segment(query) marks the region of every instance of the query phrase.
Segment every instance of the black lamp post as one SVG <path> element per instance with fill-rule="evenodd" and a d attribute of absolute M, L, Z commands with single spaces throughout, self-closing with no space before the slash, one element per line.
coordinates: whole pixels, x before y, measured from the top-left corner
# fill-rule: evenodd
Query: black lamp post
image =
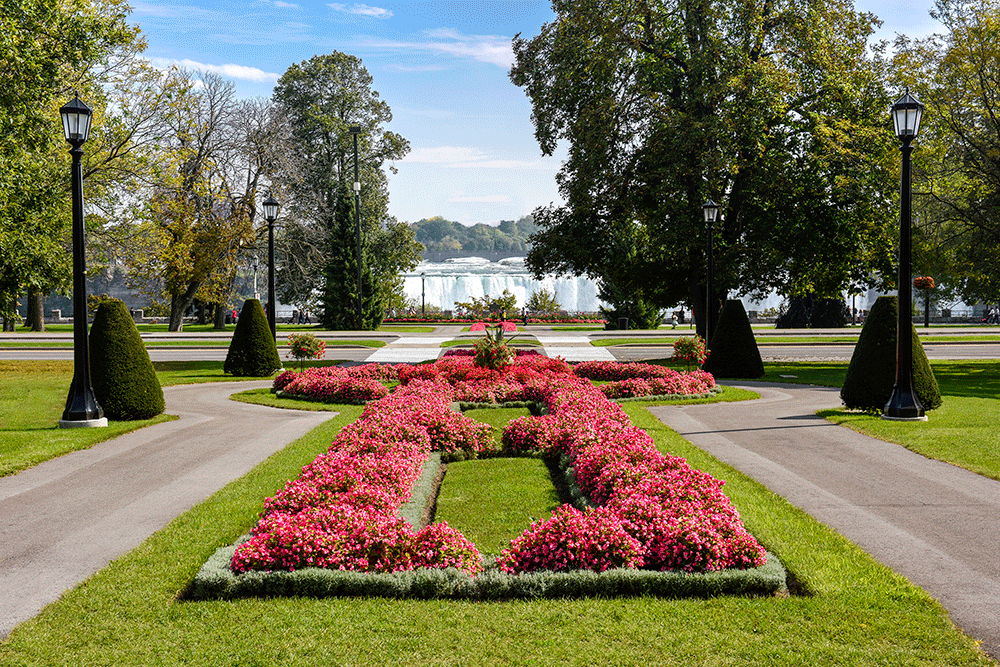
<path fill-rule="evenodd" d="M 280 205 L 270 194 L 262 203 L 265 217 L 268 223 L 268 308 L 267 317 L 272 336 L 276 340 L 276 321 L 275 310 L 276 306 L 275 287 L 274 233 L 274 223 L 279 213 Z"/>
<path fill-rule="evenodd" d="M 896 136 L 901 140 L 902 164 L 900 195 L 900 229 L 898 283 L 898 303 L 896 369 L 896 379 L 892 394 L 884 409 L 883 419 L 910 421 L 923 421 L 927 419 L 913 384 L 912 371 L 912 338 L 911 228 L 911 142 L 917 136 L 924 106 L 907 91 L 891 108 Z"/>
<path fill-rule="evenodd" d="M 357 302 L 357 322 L 359 330 L 363 328 L 363 311 L 362 260 L 361 237 L 361 205 L 360 194 L 361 186 L 359 174 L 358 151 L 358 136 L 363 129 L 359 126 L 352 126 L 348 129 L 353 136 L 354 160 L 354 180 L 353 187 L 355 195 L 356 233 L 357 275 L 357 287 L 358 291 Z"/>
<path fill-rule="evenodd" d="M 66 141 L 72 145 L 70 152 L 72 159 L 71 175 L 74 285 L 73 289 L 74 321 L 74 373 L 62 418 L 59 423 L 60 428 L 87 427 L 107 427 L 107 421 L 93 391 L 90 372 L 85 255 L 85 241 L 82 167 L 83 144 L 87 141 L 91 124 L 92 110 L 76 96 L 60 109 Z"/>
<path fill-rule="evenodd" d="M 422 291 L 422 317 L 426 316 L 425 315 L 425 273 L 423 272 L 421 273 Z"/>
<path fill-rule="evenodd" d="M 711 343 L 713 317 L 713 310 L 712 306 L 714 287 L 713 283 L 714 275 L 714 224 L 718 218 L 719 206 L 709 198 L 703 206 L 704 221 L 708 224 L 708 235 L 709 239 L 707 267 L 706 303 L 705 326 L 705 337 L 706 345 Z"/>
<path fill-rule="evenodd" d="M 253 274 L 253 294 L 255 299 L 259 299 L 259 295 L 257 281 L 258 276 L 259 260 L 259 256 L 255 253 L 252 258 L 252 263 L 251 263 Z"/>

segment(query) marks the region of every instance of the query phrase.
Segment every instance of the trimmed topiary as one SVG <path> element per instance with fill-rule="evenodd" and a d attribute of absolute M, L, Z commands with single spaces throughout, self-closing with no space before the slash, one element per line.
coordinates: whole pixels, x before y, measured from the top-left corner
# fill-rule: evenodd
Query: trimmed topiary
<path fill-rule="evenodd" d="M 97 399 L 108 419 L 122 421 L 127 420 L 148 419 L 163 412 L 165 406 L 163 392 L 145 347 L 128 309 L 123 302 L 115 299 L 108 299 L 101 302 L 97 309 L 90 331 L 89 339 L 92 386 Z"/>
<path fill-rule="evenodd" d="M 247 299 L 242 307 L 224 365 L 224 372 L 240 377 L 268 377 L 283 366 L 263 308 L 258 299 Z"/>
<path fill-rule="evenodd" d="M 898 302 L 896 296 L 882 296 L 877 299 L 865 321 L 849 365 L 841 392 L 841 397 L 847 408 L 881 413 L 892 394 L 895 383 L 896 345 Z M 914 327 L 911 322 L 912 348 L 912 371 L 914 388 L 925 410 L 930 410 L 940 407 L 942 400 L 938 386 Z"/>
<path fill-rule="evenodd" d="M 724 305 L 709 347 L 710 354 L 703 364 L 702 368 L 716 377 L 729 378 L 758 378 L 764 375 L 763 363 L 748 316 L 741 301 L 737 299 L 729 299 Z"/>

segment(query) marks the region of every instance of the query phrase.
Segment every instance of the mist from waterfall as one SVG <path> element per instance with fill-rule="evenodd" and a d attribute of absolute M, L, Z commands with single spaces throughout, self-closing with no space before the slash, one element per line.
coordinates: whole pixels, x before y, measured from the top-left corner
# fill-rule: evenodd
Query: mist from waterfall
<path fill-rule="evenodd" d="M 456 302 L 470 302 L 472 297 L 498 297 L 507 289 L 517 298 L 517 310 L 523 308 L 531 294 L 542 289 L 554 294 L 562 309 L 569 312 L 596 313 L 600 305 L 606 305 L 597 298 L 598 288 L 596 282 L 585 277 L 565 276 L 545 276 L 541 281 L 532 278 L 525 266 L 523 257 L 511 257 L 495 262 L 480 257 L 452 258 L 439 262 L 421 262 L 414 271 L 404 274 L 404 290 L 407 297 L 415 300 L 419 308 L 421 301 L 421 290 L 423 285 L 426 306 L 434 305 L 444 310 L 454 310 Z"/>

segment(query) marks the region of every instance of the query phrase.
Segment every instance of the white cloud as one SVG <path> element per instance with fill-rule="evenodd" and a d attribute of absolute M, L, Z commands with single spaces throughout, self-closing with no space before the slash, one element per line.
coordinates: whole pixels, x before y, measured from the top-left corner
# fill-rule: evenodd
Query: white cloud
<path fill-rule="evenodd" d="M 150 61 L 155 67 L 164 68 L 171 66 L 175 66 L 185 69 L 217 73 L 228 78 L 253 81 L 258 83 L 275 82 L 280 78 L 280 74 L 266 72 L 257 68 L 234 64 L 228 64 L 216 65 L 200 63 L 189 59 L 179 59 L 151 58 Z"/>
<path fill-rule="evenodd" d="M 283 0 L 275 0 L 273 3 L 275 7 L 282 8 L 299 8 L 300 5 L 281 1 Z"/>
<path fill-rule="evenodd" d="M 330 3 L 327 6 L 335 11 L 356 15 L 378 18 L 389 18 L 394 15 L 391 11 L 383 8 L 370 6 L 358 3 L 348 5 L 337 3 Z"/>
<path fill-rule="evenodd" d="M 508 70 L 513 65 L 514 59 L 510 38 L 493 35 L 464 35 L 454 30 L 442 28 L 423 32 L 428 41 L 373 41 L 368 46 L 403 51 L 428 52 L 473 60 L 498 66 Z"/>

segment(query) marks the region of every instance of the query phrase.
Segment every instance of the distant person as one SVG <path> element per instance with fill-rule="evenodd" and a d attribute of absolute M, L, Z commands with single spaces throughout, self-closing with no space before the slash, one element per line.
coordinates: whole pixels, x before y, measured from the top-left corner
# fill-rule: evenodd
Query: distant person
<path fill-rule="evenodd" d="M 678 324 L 678 317 L 676 312 L 674 312 L 672 316 L 672 329 L 676 329 L 676 328 Z"/>
<path fill-rule="evenodd" d="M 297 324 L 298 322 L 298 311 L 294 309 L 293 309 L 291 317 L 289 321 L 290 324 Z"/>

